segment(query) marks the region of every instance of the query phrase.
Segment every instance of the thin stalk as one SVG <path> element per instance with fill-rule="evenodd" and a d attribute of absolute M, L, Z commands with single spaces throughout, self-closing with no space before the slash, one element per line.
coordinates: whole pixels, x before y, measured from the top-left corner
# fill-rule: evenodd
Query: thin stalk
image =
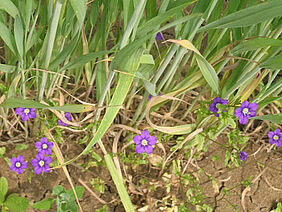
<path fill-rule="evenodd" d="M 53 12 L 51 24 L 49 29 L 49 33 L 46 35 L 48 36 L 46 53 L 44 63 L 43 65 L 44 69 L 48 69 L 51 57 L 55 39 L 60 16 L 60 13 L 62 8 L 62 4 L 60 0 L 57 0 L 55 4 L 54 12 Z M 42 76 L 42 80 L 39 93 L 39 100 L 40 102 L 43 98 L 43 94 L 45 89 L 48 73 L 47 72 L 43 72 Z"/>
<path fill-rule="evenodd" d="M 139 24 L 140 19 L 138 18 L 143 11 L 145 7 L 146 0 L 140 0 L 137 5 L 131 18 L 126 28 L 120 43 L 120 49 L 124 48 L 127 44 L 128 43 L 130 34 L 131 34 L 134 27 L 134 26 Z M 113 67 L 111 62 L 109 69 L 109 75 L 105 86 L 103 90 L 100 98 L 98 104 L 98 108 L 99 108 L 96 113 L 95 119 L 96 121 L 99 120 L 100 114 L 102 109 L 101 108 L 104 102 L 104 100 L 108 91 L 112 81 L 114 77 Z"/>

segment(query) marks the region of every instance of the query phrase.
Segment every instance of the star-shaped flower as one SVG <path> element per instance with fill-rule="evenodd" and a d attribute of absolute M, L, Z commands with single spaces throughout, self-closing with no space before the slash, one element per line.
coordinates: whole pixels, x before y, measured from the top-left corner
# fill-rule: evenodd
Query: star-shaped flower
<path fill-rule="evenodd" d="M 148 130 L 143 130 L 141 133 L 141 135 L 137 135 L 133 137 L 133 140 L 136 145 L 136 153 L 141 154 L 139 153 L 146 152 L 147 154 L 151 154 L 153 150 L 153 144 L 154 146 L 157 142 L 157 138 L 153 136 L 150 136 Z"/>
<path fill-rule="evenodd" d="M 247 153 L 243 151 L 241 151 L 239 152 L 240 160 L 245 161 L 247 157 Z"/>
<path fill-rule="evenodd" d="M 65 117 L 68 121 L 72 121 L 71 114 L 68 112 L 65 113 Z M 67 126 L 66 122 L 65 124 L 60 118 L 58 121 L 58 124 L 63 126 Z"/>
<path fill-rule="evenodd" d="M 10 169 L 11 171 L 15 171 L 19 174 L 22 174 L 23 173 L 23 169 L 26 169 L 28 165 L 24 160 L 24 157 L 21 155 L 17 156 L 19 157 L 12 157 L 10 160 L 11 164 Z"/>
<path fill-rule="evenodd" d="M 247 120 L 251 117 L 255 117 L 256 116 L 256 112 L 258 105 L 257 103 L 249 103 L 248 101 L 244 101 L 239 108 L 236 109 L 234 115 L 239 118 L 239 123 L 243 124 L 244 125 L 249 121 Z"/>
<path fill-rule="evenodd" d="M 213 99 L 213 101 L 210 106 L 210 111 L 216 114 L 213 114 L 217 117 L 221 114 L 216 113 L 218 112 L 218 108 L 216 106 L 217 104 L 221 104 L 226 105 L 228 104 L 228 100 L 219 98 L 220 97 L 217 97 Z M 227 112 L 225 111 L 227 110 L 223 111 L 223 112 Z"/>
<path fill-rule="evenodd" d="M 30 118 L 36 118 L 35 108 L 16 108 L 15 112 L 16 112 L 17 115 L 20 115 L 23 121 L 27 121 Z"/>
<path fill-rule="evenodd" d="M 34 170 L 35 174 L 40 174 L 42 172 L 48 173 L 50 172 L 50 168 L 49 165 L 52 161 L 52 158 L 48 156 L 45 157 L 44 154 L 40 153 L 36 155 L 36 158 L 31 160 L 31 164 L 34 166 Z"/>
<path fill-rule="evenodd" d="M 274 132 L 270 131 L 269 133 L 268 131 L 269 143 L 272 144 L 273 144 L 277 146 L 278 147 L 282 146 L 282 135 L 280 131 L 281 130 L 277 128 Z"/>
<path fill-rule="evenodd" d="M 53 143 L 48 141 L 46 137 L 42 137 L 40 140 L 40 142 L 37 142 L 36 141 L 35 146 L 38 150 L 38 153 L 42 153 L 47 155 L 51 155 L 52 153 L 52 151 Z"/>
<path fill-rule="evenodd" d="M 160 32 L 158 32 L 156 36 L 156 39 L 160 40 L 164 39 L 163 38 Z"/>

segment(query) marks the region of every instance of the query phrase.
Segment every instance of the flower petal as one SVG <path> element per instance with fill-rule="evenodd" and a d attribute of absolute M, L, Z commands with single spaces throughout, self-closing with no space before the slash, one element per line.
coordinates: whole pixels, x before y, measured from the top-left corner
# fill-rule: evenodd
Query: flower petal
<path fill-rule="evenodd" d="M 245 108 L 249 106 L 249 102 L 246 100 L 241 104 L 241 108 Z"/>
<path fill-rule="evenodd" d="M 228 104 L 228 100 L 224 99 L 222 99 L 221 102 L 221 104 L 226 105 Z"/>
<path fill-rule="evenodd" d="M 153 150 L 153 147 L 149 145 L 145 146 L 145 151 L 147 154 L 151 154 Z"/>
<path fill-rule="evenodd" d="M 36 166 L 34 170 L 35 174 L 39 175 L 37 174 L 40 174 L 43 170 L 43 168 L 39 166 L 37 166 L 37 168 Z"/>
<path fill-rule="evenodd" d="M 145 139 L 149 138 L 150 136 L 149 131 L 147 130 L 143 130 L 141 133 L 142 138 Z"/>
<path fill-rule="evenodd" d="M 156 144 L 157 142 L 157 138 L 153 136 L 149 136 L 151 137 L 148 139 L 147 138 L 148 144 L 148 145 L 152 145 L 151 146 Z"/>
<path fill-rule="evenodd" d="M 256 116 L 256 112 L 252 111 L 251 111 L 249 116 L 251 117 L 255 117 Z"/>
<path fill-rule="evenodd" d="M 38 160 L 36 159 L 32 159 L 31 162 L 32 166 L 37 166 L 38 164 Z"/>
<path fill-rule="evenodd" d="M 280 129 L 278 128 L 273 132 L 277 135 L 281 134 L 280 133 Z"/>
<path fill-rule="evenodd" d="M 63 122 L 59 119 L 58 122 L 58 124 L 63 126 L 67 126 L 67 124 Z"/>
<path fill-rule="evenodd" d="M 21 168 L 16 168 L 16 172 L 19 174 L 22 174 L 23 173 L 23 169 Z"/>
<path fill-rule="evenodd" d="M 71 121 L 72 120 L 71 115 L 68 111 L 66 114 L 65 112 L 65 118 L 69 121 Z"/>
<path fill-rule="evenodd" d="M 272 139 L 275 133 L 271 131 L 269 133 L 268 131 L 268 136 L 271 140 Z"/>
<path fill-rule="evenodd" d="M 141 135 L 137 135 L 133 137 L 133 140 L 135 144 L 140 144 L 143 139 Z"/>
<path fill-rule="evenodd" d="M 16 112 L 17 115 L 22 115 L 24 110 L 26 109 L 24 108 L 16 108 L 15 112 Z"/>
<path fill-rule="evenodd" d="M 36 141 L 35 146 L 37 149 L 41 149 L 41 145 L 42 147 L 41 142 L 37 142 Z"/>
<path fill-rule="evenodd" d="M 50 167 L 47 165 L 45 165 L 41 168 L 43 168 L 43 172 L 48 173 L 50 172 Z"/>
<path fill-rule="evenodd" d="M 277 141 L 276 144 L 277 147 L 281 147 L 282 145 L 282 141 Z"/>
<path fill-rule="evenodd" d="M 45 164 L 47 164 L 47 165 L 51 163 L 52 162 L 52 158 L 48 156 L 44 158 Z"/>
<path fill-rule="evenodd" d="M 24 163 L 24 157 L 21 155 L 20 154 L 17 158 L 18 161 L 22 163 L 23 161 Z"/>
<path fill-rule="evenodd" d="M 275 140 L 271 138 L 269 141 L 270 144 L 275 144 L 277 142 Z"/>
<path fill-rule="evenodd" d="M 29 118 L 29 116 L 24 113 L 21 115 L 21 117 L 24 122 L 28 120 Z"/>
<path fill-rule="evenodd" d="M 35 112 L 31 112 L 28 114 L 29 118 L 36 118 L 36 113 Z"/>
<path fill-rule="evenodd" d="M 258 104 L 256 103 L 252 103 L 248 105 L 250 106 L 248 108 L 252 111 L 256 111 L 258 107 Z"/>
<path fill-rule="evenodd" d="M 48 142 L 48 148 L 52 149 L 54 144 L 52 143 L 54 142 Z"/>
<path fill-rule="evenodd" d="M 15 164 L 17 162 L 17 158 L 13 157 L 10 159 L 11 164 Z"/>
<path fill-rule="evenodd" d="M 143 152 L 144 151 L 144 147 L 140 144 L 136 145 L 136 149 L 135 147 L 136 153 L 138 153 L 139 154 Z"/>
<path fill-rule="evenodd" d="M 16 167 L 13 163 L 10 167 L 11 172 L 12 171 L 16 171 L 17 168 Z"/>
<path fill-rule="evenodd" d="M 236 109 L 234 113 L 234 114 L 236 117 L 240 117 L 242 114 L 242 108 L 240 107 Z"/>
<path fill-rule="evenodd" d="M 245 125 L 248 121 L 248 117 L 244 116 L 242 116 L 239 118 L 239 122 L 243 125 Z"/>
<path fill-rule="evenodd" d="M 22 162 L 21 164 L 21 168 L 24 169 L 25 169 L 29 166 L 28 165 L 26 162 Z"/>

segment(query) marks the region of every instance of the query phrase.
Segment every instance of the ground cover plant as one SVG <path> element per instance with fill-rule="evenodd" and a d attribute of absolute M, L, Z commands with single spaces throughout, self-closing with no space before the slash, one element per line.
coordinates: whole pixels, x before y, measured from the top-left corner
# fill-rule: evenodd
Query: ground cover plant
<path fill-rule="evenodd" d="M 282 4 L 281 0 L 236 0 L 232 1 L 214 0 L 89 0 L 37 0 L 0 0 L 0 136 L 1 140 L 0 155 L 0 203 L 1 211 L 207 211 L 281 211 L 282 198 L 281 175 L 282 169 L 281 156 L 282 136 L 281 95 L 282 39 Z"/>

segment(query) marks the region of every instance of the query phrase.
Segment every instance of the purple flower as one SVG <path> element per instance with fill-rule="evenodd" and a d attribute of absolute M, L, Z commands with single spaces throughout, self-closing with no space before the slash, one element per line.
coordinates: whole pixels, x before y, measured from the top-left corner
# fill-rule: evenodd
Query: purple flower
<path fill-rule="evenodd" d="M 12 157 L 10 160 L 11 164 L 10 169 L 12 171 L 16 171 L 18 174 L 22 174 L 23 173 L 23 169 L 26 169 L 28 165 L 24 160 L 24 157 L 21 155 L 20 155 L 16 158 L 17 157 Z"/>
<path fill-rule="evenodd" d="M 243 151 L 241 151 L 239 152 L 240 160 L 245 161 L 247 157 L 247 153 Z"/>
<path fill-rule="evenodd" d="M 48 141 L 46 137 L 42 137 L 40 140 L 40 142 L 36 142 L 35 145 L 35 146 L 38 150 L 38 153 L 46 154 L 47 155 L 51 155 L 52 153 L 52 151 L 53 143 Z"/>
<path fill-rule="evenodd" d="M 213 114 L 217 117 L 221 114 L 216 113 L 218 112 L 218 108 L 216 106 L 217 104 L 221 104 L 226 105 L 228 104 L 228 100 L 219 98 L 220 97 L 217 97 L 213 99 L 213 101 L 210 106 L 210 111 L 214 113 L 215 113 L 217 114 Z M 226 110 L 222 111 L 225 112 L 226 112 Z"/>
<path fill-rule="evenodd" d="M 160 32 L 158 32 L 156 36 L 156 39 L 160 40 L 164 39 L 163 38 Z"/>
<path fill-rule="evenodd" d="M 249 103 L 248 101 L 244 101 L 239 108 L 236 109 L 234 115 L 239 118 L 239 122 L 244 125 L 249 121 L 247 120 L 251 117 L 255 117 L 256 116 L 256 112 L 258 105 L 257 103 Z"/>
<path fill-rule="evenodd" d="M 269 142 L 270 144 L 274 144 L 278 147 L 282 146 L 282 135 L 280 131 L 281 130 L 277 128 L 274 132 L 270 131 L 269 133 L 268 131 Z"/>
<path fill-rule="evenodd" d="M 52 161 L 52 158 L 48 156 L 45 157 L 44 154 L 40 153 L 39 153 L 36 155 L 36 159 L 32 159 L 31 162 L 31 163 L 34 167 L 34 170 L 35 174 L 40 174 L 42 172 L 48 173 L 50 172 L 50 168 L 49 165 Z"/>
<path fill-rule="evenodd" d="M 27 121 L 30 118 L 36 118 L 35 108 L 16 108 L 15 112 L 16 112 L 17 115 L 20 115 L 23 121 Z"/>
<path fill-rule="evenodd" d="M 65 113 L 65 117 L 68 121 L 72 121 L 71 114 L 68 112 Z M 65 124 L 60 118 L 58 121 L 58 124 L 63 126 L 67 126 L 66 122 Z"/>
<path fill-rule="evenodd" d="M 153 96 L 151 94 L 149 94 L 148 98 L 148 102 Z M 161 96 L 161 92 L 160 93 L 159 91 L 158 96 Z"/>
<path fill-rule="evenodd" d="M 157 138 L 153 136 L 150 136 L 148 130 L 143 130 L 141 133 L 141 135 L 137 135 L 133 137 L 133 140 L 136 145 L 136 153 L 140 154 L 141 153 L 145 151 L 147 154 L 151 154 L 153 150 L 153 145 L 156 144 L 157 140 Z"/>

